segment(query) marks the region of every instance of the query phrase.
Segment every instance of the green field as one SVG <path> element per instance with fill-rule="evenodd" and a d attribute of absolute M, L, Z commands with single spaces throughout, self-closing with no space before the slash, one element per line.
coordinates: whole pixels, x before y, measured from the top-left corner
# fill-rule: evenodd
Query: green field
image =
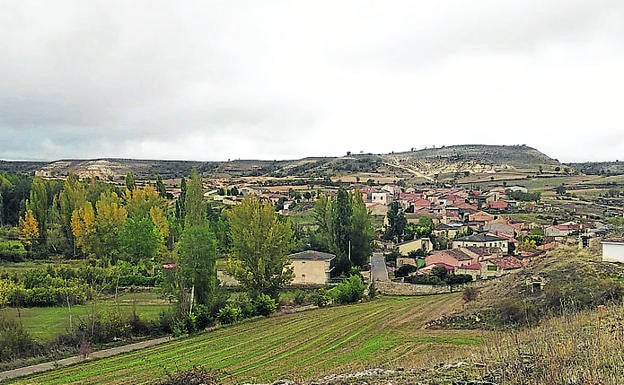
<path fill-rule="evenodd" d="M 90 314 L 119 310 L 122 314 L 131 315 L 134 310 L 143 319 L 157 319 L 161 311 L 168 309 L 170 305 L 158 297 L 155 291 L 128 293 L 120 295 L 116 301 L 110 298 L 83 305 L 76 305 L 71 307 L 72 321 L 75 327 L 81 319 L 86 319 Z M 0 316 L 20 320 L 24 328 L 36 339 L 40 342 L 46 342 L 55 338 L 58 334 L 66 332 L 69 327 L 69 317 L 70 313 L 68 307 L 35 307 L 20 309 L 20 317 L 16 308 L 0 308 Z"/>
<path fill-rule="evenodd" d="M 447 295 L 412 297 L 384 297 L 368 303 L 321 309 L 246 322 L 199 335 L 180 339 L 158 346 L 105 359 L 92 361 L 10 382 L 20 384 L 148 384 L 164 377 L 165 372 L 198 366 L 225 370 L 228 374 L 223 380 L 227 382 L 265 382 L 285 378 L 304 380 L 330 374 L 374 367 L 419 367 L 463 357 L 480 350 L 485 332 L 427 330 L 422 327 L 427 321 L 461 307 L 461 293 Z"/>

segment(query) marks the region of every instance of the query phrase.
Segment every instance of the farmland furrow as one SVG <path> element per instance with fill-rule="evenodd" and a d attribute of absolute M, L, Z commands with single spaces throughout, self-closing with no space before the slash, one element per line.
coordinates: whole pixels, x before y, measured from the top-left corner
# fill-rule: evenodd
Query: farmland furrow
<path fill-rule="evenodd" d="M 382 298 L 368 303 L 328 308 L 252 321 L 226 327 L 197 336 L 189 337 L 154 347 L 96 361 L 89 361 L 74 367 L 64 368 L 13 382 L 20 384 L 130 384 L 153 383 L 155 378 L 162 378 L 167 370 L 171 371 L 197 366 L 226 370 L 230 375 L 223 380 L 240 382 L 250 378 L 256 381 L 269 381 L 285 376 L 305 378 L 357 368 L 398 364 L 430 354 L 435 344 L 445 351 L 449 348 L 462 350 L 462 334 L 443 333 L 420 329 L 433 314 L 447 311 L 457 305 L 459 295 L 441 296 L 402 298 Z"/>

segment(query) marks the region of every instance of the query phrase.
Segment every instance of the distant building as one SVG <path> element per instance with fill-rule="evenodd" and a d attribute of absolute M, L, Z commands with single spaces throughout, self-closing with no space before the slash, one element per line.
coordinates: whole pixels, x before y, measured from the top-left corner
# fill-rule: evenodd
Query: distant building
<path fill-rule="evenodd" d="M 601 242 L 602 248 L 602 260 L 608 262 L 617 262 L 624 263 L 624 239 L 620 238 L 621 239 L 606 239 Z"/>
<path fill-rule="evenodd" d="M 296 285 L 326 285 L 330 278 L 330 274 L 334 266 L 334 260 L 336 256 L 333 254 L 310 250 L 289 255 L 293 269 L 294 277 L 291 284 Z"/>
<path fill-rule="evenodd" d="M 457 248 L 466 247 L 496 248 L 500 248 L 504 254 L 508 254 L 508 239 L 502 237 L 496 236 L 489 234 L 475 234 L 459 238 L 453 241 L 453 249 Z"/>
<path fill-rule="evenodd" d="M 412 251 L 422 250 L 425 255 L 433 249 L 432 241 L 428 238 L 422 238 L 420 239 L 412 240 L 401 243 L 397 245 L 398 250 L 401 255 L 408 255 Z"/>

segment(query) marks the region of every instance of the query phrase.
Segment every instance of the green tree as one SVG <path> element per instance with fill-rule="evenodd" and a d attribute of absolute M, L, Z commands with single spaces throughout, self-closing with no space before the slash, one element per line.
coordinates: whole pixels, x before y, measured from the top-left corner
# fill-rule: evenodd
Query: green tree
<path fill-rule="evenodd" d="M 161 176 L 159 175 L 157 176 L 156 187 L 156 192 L 157 190 L 159 196 L 164 199 L 167 197 L 167 193 L 166 188 L 163 181 Z"/>
<path fill-rule="evenodd" d="M 181 236 L 178 246 L 179 266 L 184 286 L 182 287 L 190 289 L 194 296 L 189 302 L 201 305 L 209 305 L 217 285 L 216 266 L 216 239 L 208 224 L 186 226 Z M 182 294 L 186 293 L 186 290 L 181 290 Z"/>
<path fill-rule="evenodd" d="M 206 205 L 203 199 L 203 189 L 201 177 L 195 169 L 193 169 L 190 176 L 187 186 L 184 205 L 186 210 L 185 221 L 185 226 L 200 226 L 206 224 Z"/>
<path fill-rule="evenodd" d="M 179 196 L 176 202 L 176 217 L 180 222 L 183 226 L 185 219 L 186 213 L 185 204 L 187 189 L 187 183 L 184 177 L 181 179 L 181 191 Z"/>
<path fill-rule="evenodd" d="M 445 281 L 448 276 L 448 272 L 445 267 L 441 266 L 436 266 L 434 267 L 433 267 L 431 272 L 432 276 L 438 277 L 441 281 Z"/>
<path fill-rule="evenodd" d="M 401 209 L 400 202 L 395 201 L 390 204 L 387 214 L 388 225 L 384 234 L 384 239 L 388 240 L 392 240 L 398 243 L 402 242 L 404 238 L 404 235 L 407 224 L 407 221 L 405 215 Z"/>
<path fill-rule="evenodd" d="M 352 231 L 351 216 L 352 216 L 351 197 L 347 191 L 343 187 L 339 188 L 333 212 L 333 220 L 334 236 L 336 247 L 335 251 L 337 255 L 335 269 L 337 274 L 341 274 L 350 271 L 351 267 L 351 262 L 349 259 L 351 235 Z"/>
<path fill-rule="evenodd" d="M 153 265 L 154 259 L 159 253 L 163 245 L 163 241 L 158 230 L 151 221 L 149 217 L 137 218 L 130 217 L 127 220 L 119 236 L 120 243 L 122 250 L 126 253 L 128 261 L 136 265 L 142 266 L 149 271 Z"/>
<path fill-rule="evenodd" d="M 114 192 L 103 192 L 96 204 L 96 216 L 95 223 L 97 238 L 96 256 L 101 260 L 103 265 L 106 266 L 111 262 L 115 263 L 120 251 L 119 235 L 123 229 L 127 218 L 127 211 L 123 206 L 121 198 Z"/>
<path fill-rule="evenodd" d="M 371 216 L 368 212 L 361 193 L 355 189 L 351 199 L 352 204 L 351 229 L 351 261 L 353 265 L 362 267 L 366 264 L 371 253 L 375 234 Z"/>
<path fill-rule="evenodd" d="M 183 282 L 181 282 L 181 294 L 186 295 L 187 289 L 191 289 L 190 308 L 196 303 L 200 305 L 209 305 L 215 291 L 217 283 L 216 270 L 216 257 L 217 243 L 216 238 L 208 223 L 206 215 L 206 205 L 203 200 L 203 190 L 201 176 L 193 169 L 188 182 L 185 195 L 185 205 L 186 209 L 185 224 L 178 246 L 178 261 Z"/>
<path fill-rule="evenodd" d="M 262 203 L 256 198 L 246 195 L 241 203 L 225 213 L 230 227 L 231 255 L 228 265 L 228 270 L 241 284 L 249 293 L 252 298 L 256 299 L 262 294 L 267 294 L 278 302 L 280 289 L 293 278 L 292 269 L 289 265 L 289 253 L 293 245 L 293 231 L 289 221 L 280 220 L 272 205 Z"/>
<path fill-rule="evenodd" d="M 127 190 L 131 192 L 132 194 L 136 187 L 136 180 L 134 175 L 132 172 L 128 172 L 125 177 L 125 182 Z"/>
<path fill-rule="evenodd" d="M 432 233 L 435 228 L 432 218 L 428 215 L 424 215 L 419 218 L 418 223 L 416 227 L 416 238 L 426 238 L 430 237 Z"/>
<path fill-rule="evenodd" d="M 312 244 L 317 244 L 322 251 L 330 252 L 334 253 L 336 249 L 333 216 L 333 201 L 324 194 L 320 194 L 314 206 L 314 219 L 317 226 L 317 231 L 312 235 L 316 238 Z"/>

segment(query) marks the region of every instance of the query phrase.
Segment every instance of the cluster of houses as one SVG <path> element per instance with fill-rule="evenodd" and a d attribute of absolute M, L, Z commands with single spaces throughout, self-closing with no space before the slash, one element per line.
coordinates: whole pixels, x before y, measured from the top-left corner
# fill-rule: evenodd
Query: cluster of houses
<path fill-rule="evenodd" d="M 507 196 L 508 190 L 527 193 L 526 188 L 517 186 L 494 188 L 488 191 L 472 190 L 461 188 L 434 188 L 419 190 L 412 188 L 403 189 L 393 184 L 379 187 L 360 186 L 359 190 L 370 213 L 384 218 L 384 225 L 388 224 L 387 215 L 391 202 L 398 202 L 408 223 L 417 224 L 423 215 L 431 218 L 435 226 L 432 234 L 435 238 L 447 240 L 442 250 L 429 238 L 416 239 L 396 244 L 379 241 L 379 247 L 388 251 L 394 249 L 402 256 L 397 259 L 396 268 L 408 263 L 419 267 L 417 274 L 430 274 L 434 267 L 444 267 L 449 273 L 470 275 L 475 279 L 486 279 L 503 275 L 526 266 L 533 259 L 563 243 L 578 243 L 583 247 L 597 245 L 601 240 L 588 225 L 577 222 L 570 222 L 545 226 L 541 224 L 508 219 L 506 214 L 518 204 Z M 290 255 L 295 277 L 293 285 L 323 285 L 329 281 L 335 255 L 310 250 Z M 280 202 L 283 208 L 281 212 L 286 216 L 292 203 L 296 203 L 292 196 L 279 192 L 260 191 L 245 187 L 238 189 L 240 196 L 236 197 L 218 195 L 213 191 L 206 193 L 214 199 L 225 201 L 232 199 L 232 204 L 243 195 L 252 194 L 274 204 Z M 624 262 L 624 240 L 601 241 L 607 256 L 603 259 Z M 545 243 L 528 249 L 518 239 L 531 233 L 535 228 L 540 228 Z M 420 251 L 421 258 L 409 258 L 416 251 Z"/>
<path fill-rule="evenodd" d="M 504 214 L 517 203 L 506 196 L 509 190 L 527 193 L 524 187 L 495 188 L 487 192 L 455 188 L 433 189 L 418 191 L 411 189 L 403 191 L 395 186 L 385 186 L 378 189 L 364 189 L 362 193 L 371 211 L 380 213 L 387 209 L 391 202 L 398 201 L 405 214 L 408 223 L 417 223 L 424 214 L 432 219 L 436 227 L 432 234 L 437 238 L 446 238 L 448 242 L 443 250 L 434 250 L 434 243 L 428 238 L 415 239 L 394 245 L 382 244 L 387 248 L 393 248 L 404 257 L 397 258 L 397 269 L 406 263 L 420 267 L 416 274 L 430 274 L 434 267 L 444 267 L 449 273 L 470 275 L 475 279 L 486 279 L 499 276 L 521 268 L 526 265 L 533 259 L 563 243 L 577 243 L 582 247 L 595 246 L 601 240 L 590 227 L 575 221 L 545 226 L 535 223 L 511 220 Z M 611 240 L 601 242 L 608 255 L 604 260 L 617 260 L 624 263 L 624 240 Z M 544 242 L 541 246 L 526 247 L 517 239 L 529 234 L 536 228 L 540 228 Z M 418 250 L 425 257 L 420 259 L 405 257 Z"/>

